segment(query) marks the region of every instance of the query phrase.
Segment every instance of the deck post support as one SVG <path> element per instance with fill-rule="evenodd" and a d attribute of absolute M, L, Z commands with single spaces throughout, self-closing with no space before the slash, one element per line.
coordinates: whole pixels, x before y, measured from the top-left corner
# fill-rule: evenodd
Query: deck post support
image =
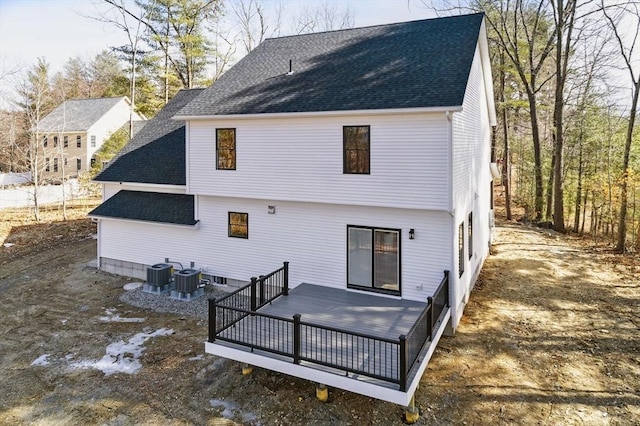
<path fill-rule="evenodd" d="M 328 398 L 328 389 L 325 384 L 317 383 L 316 386 L 316 397 L 319 401 L 323 402 L 327 402 Z"/>
<path fill-rule="evenodd" d="M 294 314 L 293 317 L 293 360 L 295 364 L 300 364 L 300 351 L 301 345 L 300 326 L 301 314 Z"/>
<path fill-rule="evenodd" d="M 215 341 L 216 331 L 217 326 L 216 323 L 216 299 L 213 297 L 209 298 L 208 305 L 208 316 L 209 324 L 208 337 L 209 337 L 208 341 L 212 343 Z"/>
<path fill-rule="evenodd" d="M 405 410 L 405 417 L 406 423 L 411 424 L 415 423 L 419 418 L 419 411 L 415 405 L 415 395 L 413 395 L 408 405 Z"/>
<path fill-rule="evenodd" d="M 257 290 L 256 288 L 257 282 L 257 278 L 255 277 L 251 277 L 250 290 L 250 309 L 253 313 L 257 310 L 257 306 L 256 302 L 257 294 L 256 295 Z"/>
<path fill-rule="evenodd" d="M 407 358 L 408 354 L 407 347 L 407 340 L 406 335 L 401 335 L 399 338 L 399 375 L 399 383 L 400 391 L 405 392 L 407 387 L 407 369 L 408 363 Z"/>
<path fill-rule="evenodd" d="M 288 296 L 289 292 L 288 280 L 289 274 L 288 275 L 289 262 L 285 260 L 284 264 L 284 268 L 283 281 L 284 279 L 283 288 L 283 294 L 284 296 Z"/>
<path fill-rule="evenodd" d="M 433 299 L 431 296 L 427 298 L 429 308 L 429 312 L 427 316 L 427 333 L 428 339 L 429 341 L 433 341 L 433 334 L 434 314 L 434 310 Z"/>
<path fill-rule="evenodd" d="M 253 368 L 252 366 L 248 364 L 244 364 L 242 368 L 242 375 L 250 375 L 252 372 Z"/>

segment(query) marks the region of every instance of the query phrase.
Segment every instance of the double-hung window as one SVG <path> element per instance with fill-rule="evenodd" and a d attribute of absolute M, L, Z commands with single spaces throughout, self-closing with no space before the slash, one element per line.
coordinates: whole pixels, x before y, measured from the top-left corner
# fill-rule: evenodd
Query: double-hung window
<path fill-rule="evenodd" d="M 343 126 L 343 174 L 370 174 L 370 126 Z"/>
<path fill-rule="evenodd" d="M 228 236 L 231 237 L 241 238 L 248 239 L 248 213 L 228 212 Z"/>
<path fill-rule="evenodd" d="M 467 226 L 468 232 L 468 256 L 470 260 L 473 256 L 473 214 L 474 213 L 470 212 L 468 218 L 468 222 Z"/>
<path fill-rule="evenodd" d="M 458 232 L 458 256 L 459 276 L 461 277 L 464 272 L 464 261 L 465 263 L 464 252 L 465 239 L 464 230 L 464 221 L 459 225 Z"/>
<path fill-rule="evenodd" d="M 77 148 L 81 148 L 82 146 L 82 137 L 79 135 L 77 135 L 76 138 L 76 146 Z"/>
<path fill-rule="evenodd" d="M 347 286 L 351 288 L 400 295 L 400 230 L 394 229 L 386 229 L 348 225 L 347 230 Z"/>
<path fill-rule="evenodd" d="M 97 136 L 93 135 L 91 137 L 91 147 L 96 147 L 96 137 Z"/>
<path fill-rule="evenodd" d="M 69 139 L 67 135 L 66 135 L 64 136 L 63 137 L 63 147 L 66 148 L 68 147 Z"/>
<path fill-rule="evenodd" d="M 236 170 L 236 129 L 232 128 L 226 128 L 224 129 L 216 129 L 216 169 L 221 170 Z"/>

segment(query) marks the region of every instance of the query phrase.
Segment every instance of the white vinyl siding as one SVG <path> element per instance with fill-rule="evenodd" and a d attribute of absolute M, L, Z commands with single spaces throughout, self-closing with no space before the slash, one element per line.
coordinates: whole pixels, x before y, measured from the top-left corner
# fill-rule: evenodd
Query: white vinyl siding
<path fill-rule="evenodd" d="M 460 223 L 464 223 L 465 254 L 462 259 L 465 273 L 459 278 L 459 269 L 456 258 L 455 264 L 456 272 L 451 274 L 453 286 L 452 295 L 454 310 L 452 317 L 455 327 L 462 313 L 462 309 L 474 284 L 480 269 L 488 253 L 488 243 L 490 239 L 489 219 L 490 203 L 490 144 L 491 132 L 482 72 L 480 52 L 477 47 L 471 70 L 463 105 L 463 111 L 453 115 L 452 127 L 453 131 L 452 142 L 453 200 L 455 216 L 452 226 L 457 228 Z M 473 238 L 471 247 L 467 231 L 470 212 L 473 212 Z M 452 249 L 457 253 L 458 240 L 454 239 Z"/>
<path fill-rule="evenodd" d="M 421 209 L 447 210 L 450 190 L 447 142 L 449 125 L 443 113 L 403 114 L 404 115 L 276 118 L 197 121 L 189 122 L 188 149 L 188 192 L 193 194 L 262 199 Z M 370 125 L 370 175 L 343 174 L 343 126 Z M 215 128 L 236 128 L 236 170 L 232 173 L 216 169 Z"/>
<path fill-rule="evenodd" d="M 435 291 L 451 261 L 451 254 L 446 250 L 452 237 L 449 224 L 451 219 L 448 213 L 410 210 L 289 202 L 268 202 L 257 200 L 200 196 L 197 200 L 199 224 L 198 229 L 105 219 L 101 220 L 100 252 L 103 257 L 150 265 L 163 261 L 167 257 L 187 265 L 192 261 L 206 273 L 247 282 L 250 277 L 268 273 L 280 267 L 283 261 L 290 261 L 290 283 L 292 287 L 304 282 L 345 289 L 347 277 L 347 225 L 355 223 L 359 225 L 400 230 L 401 248 L 401 286 L 403 298 L 423 301 Z M 250 218 L 250 239 L 228 238 L 228 211 L 247 212 Z M 268 205 L 276 204 L 276 214 L 268 214 Z M 409 240 L 408 230 L 415 228 L 415 240 Z"/>
<path fill-rule="evenodd" d="M 125 183 L 122 184 L 113 182 L 115 183 L 107 183 L 103 184 L 103 202 L 122 190 L 136 191 L 159 192 L 164 193 L 185 194 L 185 186 L 180 186 L 168 187 L 167 185 L 157 186 L 148 184 L 144 185 L 129 184 Z"/>

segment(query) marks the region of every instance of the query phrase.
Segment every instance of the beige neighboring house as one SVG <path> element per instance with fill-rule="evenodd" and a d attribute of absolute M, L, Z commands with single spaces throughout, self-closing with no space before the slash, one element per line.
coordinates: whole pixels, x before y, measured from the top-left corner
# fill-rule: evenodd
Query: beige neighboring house
<path fill-rule="evenodd" d="M 126 97 L 113 97 L 109 98 L 77 99 L 65 101 L 39 122 L 37 130 L 43 150 L 43 166 L 40 170 L 44 179 L 51 179 L 62 178 L 62 171 L 64 167 L 64 177 L 75 177 L 91 168 L 95 153 L 109 136 L 127 123 L 130 117 L 130 100 Z M 145 121 L 146 117 L 134 112 L 134 121 Z M 140 125 L 136 125 L 133 129 L 139 129 Z"/>

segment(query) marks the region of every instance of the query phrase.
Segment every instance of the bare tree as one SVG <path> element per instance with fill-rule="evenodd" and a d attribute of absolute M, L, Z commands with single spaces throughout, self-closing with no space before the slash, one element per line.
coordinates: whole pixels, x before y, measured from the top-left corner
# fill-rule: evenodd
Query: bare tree
<path fill-rule="evenodd" d="M 628 72 L 631 83 L 631 103 L 624 147 L 621 186 L 621 195 L 616 250 L 623 254 L 626 250 L 628 191 L 630 153 L 636 117 L 638 110 L 638 101 L 640 93 L 640 73 L 638 69 L 636 43 L 640 42 L 640 10 L 637 2 L 630 0 L 613 4 L 609 3 L 605 4 L 604 0 L 601 0 L 602 11 L 606 21 L 613 32 L 622 59 Z M 632 34 L 625 37 L 624 27 L 633 29 Z"/>
<path fill-rule="evenodd" d="M 301 12 L 295 18 L 295 30 L 297 34 L 309 33 L 319 31 L 327 31 L 352 28 L 355 22 L 354 15 L 349 6 L 339 7 L 339 3 L 334 2 L 325 1 L 317 6 L 310 6 L 306 3 Z"/>

